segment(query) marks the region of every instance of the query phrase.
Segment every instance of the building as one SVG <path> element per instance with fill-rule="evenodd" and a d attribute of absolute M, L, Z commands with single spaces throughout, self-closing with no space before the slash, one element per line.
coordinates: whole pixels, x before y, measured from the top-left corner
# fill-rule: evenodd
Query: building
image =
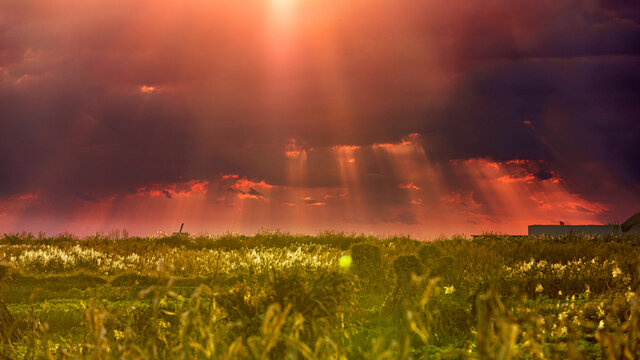
<path fill-rule="evenodd" d="M 541 236 L 545 235 L 550 236 L 560 236 L 574 234 L 599 235 L 597 236 L 612 235 L 640 234 L 640 211 L 621 224 L 609 225 L 533 225 L 528 225 L 528 236 Z"/>

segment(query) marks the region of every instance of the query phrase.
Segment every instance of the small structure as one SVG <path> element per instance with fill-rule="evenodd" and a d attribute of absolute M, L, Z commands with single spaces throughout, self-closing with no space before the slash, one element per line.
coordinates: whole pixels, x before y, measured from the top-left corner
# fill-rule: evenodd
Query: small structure
<path fill-rule="evenodd" d="M 623 233 L 627 233 L 640 234 L 640 211 L 625 221 L 621 226 L 621 229 Z"/>
<path fill-rule="evenodd" d="M 562 223 L 559 225 L 528 225 L 528 236 L 541 236 L 545 235 L 550 236 L 560 236 L 574 234 L 581 234 L 599 236 L 633 234 L 640 234 L 640 211 L 626 220 L 623 224 L 597 225 L 566 225 Z"/>
<path fill-rule="evenodd" d="M 184 225 L 184 223 L 182 223 L 180 227 L 180 228 L 179 232 L 174 232 L 173 235 L 176 236 L 184 236 L 188 237 L 189 235 L 189 233 L 184 233 L 182 232 Z"/>

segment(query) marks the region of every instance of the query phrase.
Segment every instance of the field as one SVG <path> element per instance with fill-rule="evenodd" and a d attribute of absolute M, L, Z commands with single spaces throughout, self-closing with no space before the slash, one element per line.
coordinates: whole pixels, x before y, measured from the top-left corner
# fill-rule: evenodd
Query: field
<path fill-rule="evenodd" d="M 512 238 L 489 234 L 473 240 L 454 238 L 425 243 L 402 237 L 382 238 L 331 233 L 308 236 L 266 232 L 247 237 L 229 234 L 212 237 L 171 237 L 127 238 L 96 236 L 80 239 L 69 236 L 5 235 L 0 241 L 3 283 L 0 294 L 16 321 L 12 328 L 3 320 L 2 333 L 11 335 L 0 348 L 5 359 L 382 359 L 479 358 L 485 359 L 582 358 L 631 359 L 640 357 L 640 297 L 636 295 L 640 237 L 593 238 L 576 236 L 560 238 Z"/>

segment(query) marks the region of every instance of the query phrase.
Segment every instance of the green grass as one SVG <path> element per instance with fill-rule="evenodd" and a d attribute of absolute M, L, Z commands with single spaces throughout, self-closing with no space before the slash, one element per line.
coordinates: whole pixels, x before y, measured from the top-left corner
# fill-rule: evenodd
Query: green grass
<path fill-rule="evenodd" d="M 511 238 L 492 235 L 474 239 L 454 238 L 424 243 L 404 237 L 381 238 L 333 233 L 305 236 L 276 233 L 263 233 L 252 236 L 130 238 L 115 240 L 100 236 L 79 239 L 69 235 L 51 238 L 27 234 L 7 235 L 0 239 L 0 258 L 13 264 L 12 276 L 5 281 L 0 293 L 16 320 L 17 335 L 11 343 L 0 345 L 0 351 L 11 359 L 59 358 L 68 359 L 170 359 L 176 358 L 247 359 L 378 359 L 465 358 L 525 359 L 536 358 L 640 358 L 640 298 L 636 293 L 639 282 L 640 237 L 613 237 Z M 340 267 L 338 259 L 349 254 L 354 258 L 349 268 Z"/>

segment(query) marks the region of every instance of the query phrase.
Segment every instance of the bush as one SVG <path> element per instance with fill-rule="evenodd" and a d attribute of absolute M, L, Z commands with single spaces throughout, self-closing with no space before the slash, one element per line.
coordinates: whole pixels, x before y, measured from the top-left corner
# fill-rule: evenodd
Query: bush
<path fill-rule="evenodd" d="M 369 292 L 381 291 L 385 288 L 386 282 L 385 274 L 383 270 L 382 264 L 381 249 L 377 246 L 366 244 L 357 244 L 352 246 L 351 255 L 353 262 L 353 271 L 360 279 L 363 290 Z"/>
<path fill-rule="evenodd" d="M 394 260 L 393 265 L 395 276 L 395 286 L 393 290 L 387 297 L 382 310 L 383 314 L 397 318 L 402 316 L 402 312 L 412 304 L 416 302 L 421 293 L 420 292 L 421 288 L 417 284 L 412 277 L 423 275 L 425 271 L 424 266 L 416 256 L 411 255 L 399 256 Z"/>

